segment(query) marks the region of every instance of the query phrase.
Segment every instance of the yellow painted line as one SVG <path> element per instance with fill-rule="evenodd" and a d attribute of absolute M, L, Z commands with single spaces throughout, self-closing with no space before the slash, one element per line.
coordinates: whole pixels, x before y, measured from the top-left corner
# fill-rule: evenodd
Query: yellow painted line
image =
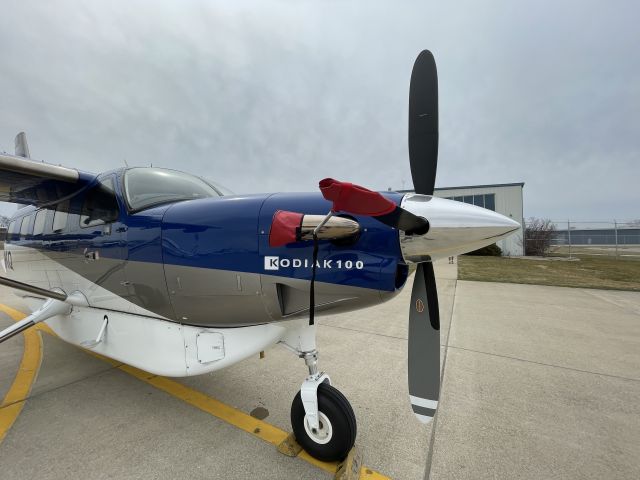
<path fill-rule="evenodd" d="M 223 421 L 255 436 L 275 446 L 279 445 L 290 434 L 262 420 L 257 419 L 252 416 L 203 393 L 168 378 L 150 373 L 114 360 L 86 349 L 81 349 L 87 353 L 111 364 L 120 370 L 150 385 Z M 306 451 L 302 450 L 298 455 L 299 458 L 329 473 L 336 473 L 338 466 L 338 462 L 323 462 L 309 455 Z M 391 479 L 366 467 L 361 467 L 361 480 L 391 480 Z M 36 328 L 53 336 L 57 336 L 46 323 L 39 323 Z"/>
<path fill-rule="evenodd" d="M 155 375 L 128 365 L 122 364 L 119 369 L 191 405 L 271 444 L 277 446 L 288 437 L 288 433 L 262 420 L 257 419 L 248 414 L 221 402 L 207 395 L 168 378 Z M 336 473 L 338 466 L 338 462 L 322 462 L 312 457 L 304 450 L 299 453 L 298 457 L 319 468 L 331 473 Z"/>
<path fill-rule="evenodd" d="M 24 346 L 23 355 L 17 372 L 13 382 L 3 400 L 0 404 L 0 442 L 1 444 L 8 432 L 22 411 L 37 375 L 42 359 L 42 339 L 39 333 L 31 328 L 23 332 L 24 342 Z M 15 322 L 25 317 L 23 313 L 9 307 L 0 304 L 0 310 L 10 316 Z"/>
<path fill-rule="evenodd" d="M 21 320 L 27 316 L 26 314 L 22 312 L 5 305 L 1 304 L 0 305 L 0 310 L 10 316 L 13 320 L 17 322 L 17 321 Z"/>
<path fill-rule="evenodd" d="M 54 337 L 58 337 L 58 335 L 45 323 L 40 323 L 35 326 L 35 328 L 48 334 Z"/>
<path fill-rule="evenodd" d="M 182 384 L 161 376 L 157 376 L 136 368 L 123 364 L 120 369 L 129 374 L 203 411 L 223 420 L 276 446 L 282 442 L 289 434 L 265 422 L 257 419 L 243 412 Z"/>

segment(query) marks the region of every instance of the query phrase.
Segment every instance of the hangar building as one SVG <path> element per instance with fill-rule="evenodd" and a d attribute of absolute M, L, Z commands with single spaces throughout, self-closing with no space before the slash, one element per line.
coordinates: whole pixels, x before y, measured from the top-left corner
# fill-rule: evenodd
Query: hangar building
<path fill-rule="evenodd" d="M 472 204 L 495 211 L 513 219 L 521 224 L 520 230 L 507 238 L 496 242 L 502 250 L 504 255 L 519 256 L 523 255 L 523 230 L 524 226 L 523 209 L 523 192 L 524 182 L 516 183 L 497 184 L 435 188 L 434 196 Z M 403 190 L 402 193 L 412 193 L 412 190 Z"/>

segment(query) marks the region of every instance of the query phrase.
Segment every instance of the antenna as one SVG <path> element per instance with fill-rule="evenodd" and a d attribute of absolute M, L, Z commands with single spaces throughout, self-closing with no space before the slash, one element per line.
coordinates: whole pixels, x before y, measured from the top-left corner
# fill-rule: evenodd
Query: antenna
<path fill-rule="evenodd" d="M 26 158 L 30 158 L 29 150 L 28 146 L 25 132 L 20 132 L 15 138 L 15 155 Z"/>

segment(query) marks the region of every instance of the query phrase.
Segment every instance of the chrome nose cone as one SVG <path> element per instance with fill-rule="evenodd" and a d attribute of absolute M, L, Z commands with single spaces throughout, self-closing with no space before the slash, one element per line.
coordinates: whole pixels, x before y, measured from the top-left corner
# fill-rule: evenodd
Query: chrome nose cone
<path fill-rule="evenodd" d="M 409 236 L 400 231 L 400 243 L 403 256 L 406 262 L 421 262 L 465 253 L 491 244 L 510 235 L 519 229 L 522 225 L 512 219 L 487 209 L 464 203 L 430 196 L 414 194 L 408 194 L 403 199 L 401 207 L 416 215 L 426 218 L 430 224 L 430 228 L 426 235 Z"/>

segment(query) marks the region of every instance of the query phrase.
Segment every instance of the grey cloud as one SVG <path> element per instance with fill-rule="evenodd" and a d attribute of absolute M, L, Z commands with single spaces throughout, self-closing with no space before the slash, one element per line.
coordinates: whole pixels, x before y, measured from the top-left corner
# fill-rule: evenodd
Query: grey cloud
<path fill-rule="evenodd" d="M 424 47 L 433 50 L 439 67 L 441 103 L 441 151 L 437 185 L 444 186 L 467 184 L 525 181 L 525 214 L 558 218 L 637 218 L 639 165 L 637 135 L 640 125 L 640 59 L 635 51 L 640 39 L 633 21 L 639 11 L 635 2 L 481 2 L 255 2 L 41 2 L 27 1 L 5 5 L 0 20 L 0 52 L 3 63 L 0 79 L 0 148 L 11 151 L 13 135 L 23 128 L 28 133 L 34 157 L 96 172 L 129 163 L 162 165 L 206 175 L 238 192 L 314 190 L 319 179 L 332 175 L 379 189 L 410 186 L 406 141 L 408 79 L 415 55 Z"/>

